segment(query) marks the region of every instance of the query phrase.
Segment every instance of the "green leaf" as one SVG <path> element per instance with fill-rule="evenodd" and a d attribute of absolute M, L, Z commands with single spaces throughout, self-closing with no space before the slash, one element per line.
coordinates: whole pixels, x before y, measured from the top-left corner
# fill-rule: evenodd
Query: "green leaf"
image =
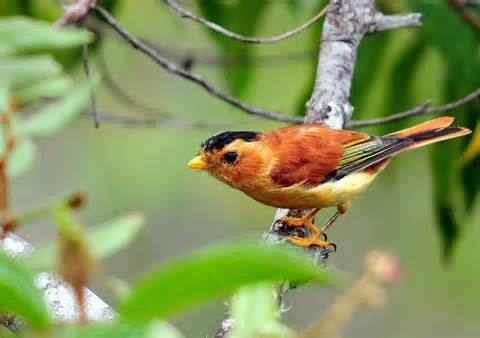
<path fill-rule="evenodd" d="M 131 214 L 126 216 L 115 219 L 100 225 L 87 233 L 86 240 L 91 253 L 96 260 L 100 260 L 112 255 L 126 247 L 135 237 L 143 226 L 144 222 L 143 217 L 138 214 Z M 48 271 L 54 269 L 56 258 L 56 254 L 58 251 L 58 244 L 55 242 L 37 250 L 33 254 L 25 257 L 27 263 L 30 268 L 36 271 Z"/>
<path fill-rule="evenodd" d="M 36 147 L 34 143 L 28 138 L 24 138 L 16 142 L 15 146 L 8 162 L 8 166 L 7 171 L 8 175 L 12 178 L 18 177 L 27 171 L 31 166 L 35 157 L 36 153 Z"/>
<path fill-rule="evenodd" d="M 480 59 L 471 57 L 477 49 L 480 42 L 480 34 L 469 25 L 450 7 L 446 1 L 430 2 L 426 1 L 410 0 L 409 2 L 415 10 L 424 13 L 422 18 L 423 26 L 421 32 L 430 43 L 438 49 L 448 62 L 448 70 L 452 73 L 455 84 L 462 91 L 471 90 L 478 87 L 480 80 L 478 76 L 480 69 Z M 455 48 L 452 48 L 452 41 L 456 41 Z M 468 67 L 465 66 L 466 59 L 469 59 Z"/>
<path fill-rule="evenodd" d="M 53 57 L 45 55 L 36 56 L 20 57 L 0 59 L 0 79 L 9 83 L 13 88 L 17 88 L 23 86 L 59 75 L 62 71 L 61 66 L 55 61 Z"/>
<path fill-rule="evenodd" d="M 260 336 L 277 337 L 293 337 L 293 331 L 278 322 L 280 310 L 278 306 L 277 291 L 274 284 L 266 284 L 265 283 L 241 288 L 234 296 L 231 303 L 231 313 L 232 317 L 235 321 L 235 325 L 233 330 L 229 336 L 231 338 L 252 338 Z"/>
<path fill-rule="evenodd" d="M 147 324 L 116 322 L 110 323 L 104 323 L 100 324 L 96 323 L 85 326 L 64 326 L 64 328 L 55 334 L 52 338 L 182 338 L 183 336 L 171 325 L 162 321 L 158 321 Z"/>
<path fill-rule="evenodd" d="M 62 77 L 43 80 L 39 82 L 26 86 L 16 91 L 16 96 L 17 101 L 24 105 L 35 100 L 42 98 L 57 98 L 66 95 L 72 88 L 73 84 L 70 78 L 66 76 L 62 76 Z"/>
<path fill-rule="evenodd" d="M 19 262 L 12 259 L 0 252 L 0 312 L 6 312 L 18 315 L 27 321 L 31 326 L 39 329 L 48 327 L 51 323 L 47 310 L 40 292 L 35 286 L 33 280 L 33 276 L 22 267 Z"/>
<path fill-rule="evenodd" d="M 9 55 L 39 52 L 82 45 L 91 41 L 92 35 L 87 31 L 73 28 L 65 29 L 57 28 L 46 22 L 34 20 L 24 17 L 8 17 L 0 20 L 0 51 L 5 55 Z"/>
<path fill-rule="evenodd" d="M 34 114 L 24 120 L 21 128 L 26 135 L 35 136 L 48 136 L 64 128 L 83 112 L 86 110 L 90 103 L 91 85 L 87 80 L 81 86 L 73 91 L 73 93 L 63 98 L 56 102 L 51 104 Z"/>
<path fill-rule="evenodd" d="M 246 242 L 244 243 L 228 243 L 214 246 L 197 252 L 188 256 L 175 259 L 147 274 L 133 286 L 130 295 L 121 306 L 121 317 L 126 320 L 148 320 L 170 316 L 195 305 L 213 298 L 226 295 L 245 285 L 263 282 L 274 282 L 286 279 L 299 281 L 310 280 L 323 284 L 331 280 L 326 271 L 313 265 L 309 258 L 285 246 L 271 246 Z"/>
<path fill-rule="evenodd" d="M 144 226 L 144 220 L 142 215 L 134 213 L 123 217 L 117 218 L 102 225 L 96 230 L 94 234 L 88 236 L 88 239 L 93 255 L 99 259 L 103 259 L 113 254 L 126 248 Z"/>

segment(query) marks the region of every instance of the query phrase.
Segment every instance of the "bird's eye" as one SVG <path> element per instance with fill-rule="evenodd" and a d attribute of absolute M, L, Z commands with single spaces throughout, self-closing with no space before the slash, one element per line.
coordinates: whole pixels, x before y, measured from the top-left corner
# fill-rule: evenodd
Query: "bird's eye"
<path fill-rule="evenodd" d="M 239 155 L 235 152 L 227 152 L 222 156 L 222 160 L 226 163 L 229 164 L 233 164 L 236 160 L 238 156 Z"/>

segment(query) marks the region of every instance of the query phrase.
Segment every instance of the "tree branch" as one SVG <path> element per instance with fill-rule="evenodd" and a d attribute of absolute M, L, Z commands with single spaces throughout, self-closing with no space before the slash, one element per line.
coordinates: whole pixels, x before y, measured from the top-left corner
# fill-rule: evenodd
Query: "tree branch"
<path fill-rule="evenodd" d="M 61 27 L 73 25 L 77 24 L 85 19 L 88 15 L 92 8 L 100 4 L 101 0 L 78 0 L 73 4 L 69 5 L 65 7 L 64 16 L 58 20 L 54 25 Z"/>
<path fill-rule="evenodd" d="M 319 57 L 315 87 L 312 95 L 307 104 L 306 117 L 305 122 L 312 123 L 325 123 L 334 128 L 342 128 L 351 117 L 353 108 L 348 99 L 356 60 L 357 49 L 361 40 L 366 34 L 384 30 L 402 27 L 410 27 L 419 25 L 420 14 L 394 15 L 384 15 L 375 10 L 373 0 L 359 0 L 357 1 L 332 1 L 323 28 L 322 44 Z"/>
<path fill-rule="evenodd" d="M 209 29 L 233 39 L 241 42 L 255 44 L 269 44 L 278 42 L 289 38 L 307 29 L 319 21 L 326 12 L 328 7 L 328 5 L 324 7 L 321 11 L 312 18 L 296 28 L 290 31 L 271 37 L 247 37 L 231 31 L 222 26 L 195 15 L 191 12 L 184 8 L 175 0 L 163 0 L 167 5 L 180 14 L 181 17 L 186 18 L 203 25 Z"/>
<path fill-rule="evenodd" d="M 457 100 L 441 106 L 432 107 L 430 100 L 418 106 L 408 110 L 398 113 L 381 118 L 370 119 L 366 120 L 361 120 L 351 121 L 347 123 L 347 128 L 355 128 L 364 127 L 388 123 L 397 121 L 416 116 L 431 114 L 436 113 L 441 113 L 449 111 L 459 107 L 480 98 L 480 87 L 473 92 L 464 97 Z"/>
<path fill-rule="evenodd" d="M 198 85 L 210 94 L 233 106 L 238 108 L 249 114 L 277 121 L 299 123 L 302 119 L 295 116 L 290 116 L 265 110 L 245 103 L 232 96 L 228 95 L 212 85 L 201 76 L 190 72 L 180 67 L 162 56 L 153 48 L 134 36 L 121 26 L 119 22 L 107 11 L 98 6 L 94 8 L 103 21 L 106 23 L 134 48 L 140 51 L 168 72 L 190 81 Z"/>

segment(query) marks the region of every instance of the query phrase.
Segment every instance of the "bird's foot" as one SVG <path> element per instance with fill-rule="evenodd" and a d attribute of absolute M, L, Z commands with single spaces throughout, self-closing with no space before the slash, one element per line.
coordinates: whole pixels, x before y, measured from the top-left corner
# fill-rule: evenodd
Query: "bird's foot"
<path fill-rule="evenodd" d="M 306 238 L 291 236 L 286 238 L 288 239 L 291 243 L 298 246 L 307 248 L 317 246 L 317 247 L 326 248 L 330 248 L 334 253 L 336 250 L 336 245 L 333 243 L 326 241 L 320 240 L 319 237 L 325 234 L 321 233 L 319 233 L 312 236 Z"/>
<path fill-rule="evenodd" d="M 312 218 L 308 215 L 301 217 L 297 217 L 285 216 L 279 219 L 277 222 L 283 225 L 291 227 L 300 227 L 304 226 L 311 231 L 311 232 L 316 233 L 320 231 L 318 227 L 313 223 Z"/>

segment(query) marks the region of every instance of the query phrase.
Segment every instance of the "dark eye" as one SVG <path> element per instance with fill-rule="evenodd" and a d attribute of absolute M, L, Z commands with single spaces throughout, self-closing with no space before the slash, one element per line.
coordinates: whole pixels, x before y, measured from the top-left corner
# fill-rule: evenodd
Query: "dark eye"
<path fill-rule="evenodd" d="M 239 155 L 235 152 L 227 152 L 222 156 L 222 160 L 226 163 L 229 164 L 233 164 L 236 160 L 238 156 Z"/>

